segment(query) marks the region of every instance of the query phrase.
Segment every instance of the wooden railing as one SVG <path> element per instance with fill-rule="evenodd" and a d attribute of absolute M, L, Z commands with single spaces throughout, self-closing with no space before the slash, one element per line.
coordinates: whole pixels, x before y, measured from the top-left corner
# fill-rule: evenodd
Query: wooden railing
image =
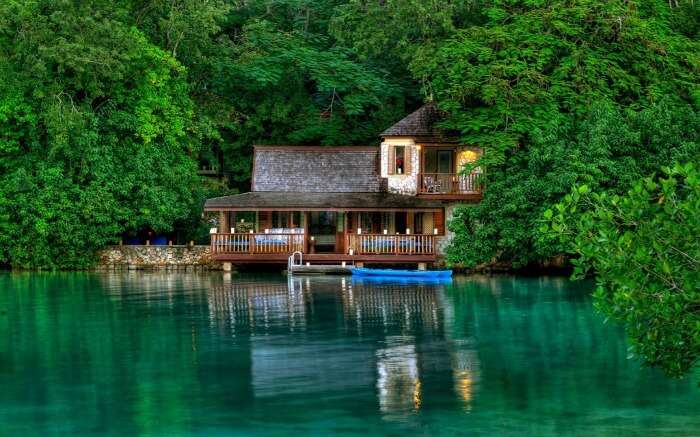
<path fill-rule="evenodd" d="M 480 173 L 474 172 L 466 175 L 451 173 L 423 173 L 419 174 L 419 193 L 424 194 L 473 194 L 481 192 Z"/>
<path fill-rule="evenodd" d="M 291 254 L 295 251 L 303 251 L 304 245 L 304 234 L 294 233 L 233 233 L 218 233 L 216 234 L 211 234 L 211 246 L 212 254 L 274 254 L 287 253 Z"/>
<path fill-rule="evenodd" d="M 419 255 L 431 255 L 435 253 L 435 236 L 419 234 L 405 235 L 367 234 L 350 234 L 348 237 L 348 254 L 351 249 L 354 254 L 362 255 L 381 254 L 389 254 L 404 255 L 408 254 Z"/>

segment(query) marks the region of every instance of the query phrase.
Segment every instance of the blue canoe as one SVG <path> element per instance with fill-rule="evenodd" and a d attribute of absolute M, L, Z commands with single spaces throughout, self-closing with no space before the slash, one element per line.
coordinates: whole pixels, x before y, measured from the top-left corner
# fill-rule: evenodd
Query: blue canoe
<path fill-rule="evenodd" d="M 452 273 L 452 270 L 436 270 L 432 271 L 428 270 L 423 271 L 419 270 L 409 270 L 387 269 L 353 268 L 351 271 L 354 276 L 369 277 L 379 276 L 384 277 L 399 277 L 422 278 L 430 279 L 445 278 L 451 277 Z"/>

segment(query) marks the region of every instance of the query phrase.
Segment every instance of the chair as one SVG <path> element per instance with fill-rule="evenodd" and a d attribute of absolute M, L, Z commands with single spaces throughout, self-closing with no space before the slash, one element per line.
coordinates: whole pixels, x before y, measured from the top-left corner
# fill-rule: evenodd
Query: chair
<path fill-rule="evenodd" d="M 440 192 L 441 185 L 438 179 L 432 176 L 424 176 L 424 187 L 426 192 L 431 193 L 436 193 Z"/>

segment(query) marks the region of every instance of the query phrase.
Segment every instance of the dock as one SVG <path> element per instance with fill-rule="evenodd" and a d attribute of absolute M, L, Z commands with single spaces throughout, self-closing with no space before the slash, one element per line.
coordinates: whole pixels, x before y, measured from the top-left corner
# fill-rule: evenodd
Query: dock
<path fill-rule="evenodd" d="M 293 265 L 289 267 L 291 269 L 291 273 L 295 275 L 348 275 L 352 274 L 352 269 L 354 268 L 351 264 L 344 267 L 341 265 Z"/>

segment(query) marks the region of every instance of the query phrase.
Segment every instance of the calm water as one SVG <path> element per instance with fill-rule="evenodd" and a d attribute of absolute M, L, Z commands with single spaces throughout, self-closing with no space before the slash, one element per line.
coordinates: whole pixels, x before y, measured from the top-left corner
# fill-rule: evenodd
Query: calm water
<path fill-rule="evenodd" d="M 415 285 L 353 282 L 351 278 L 296 278 L 290 281 L 282 276 L 225 276 L 221 274 L 126 273 L 122 274 L 0 274 L 0 435 L 95 434 L 143 435 L 322 434 L 327 432 L 402 435 L 566 435 L 700 435 L 700 377 L 675 382 L 626 358 L 628 348 L 619 327 L 606 323 L 593 312 L 589 295 L 591 283 L 573 283 L 561 278 L 463 277 L 448 285 Z"/>

